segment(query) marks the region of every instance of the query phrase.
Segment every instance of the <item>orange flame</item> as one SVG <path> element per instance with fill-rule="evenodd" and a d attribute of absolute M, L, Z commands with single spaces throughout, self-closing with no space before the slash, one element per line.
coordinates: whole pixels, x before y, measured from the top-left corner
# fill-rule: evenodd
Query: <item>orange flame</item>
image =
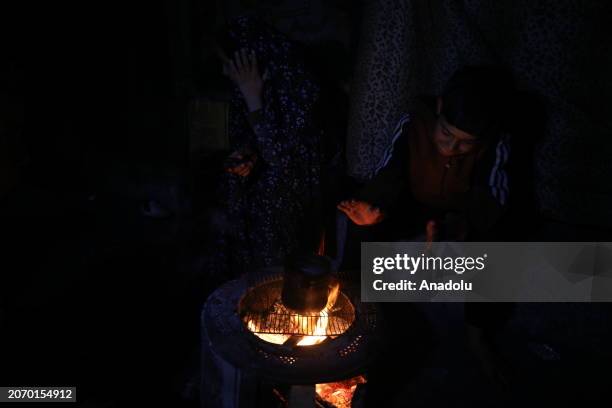
<path fill-rule="evenodd" d="M 291 314 L 291 318 L 287 323 L 286 332 L 290 332 L 303 333 L 302 338 L 297 344 L 297 346 L 307 346 L 319 344 L 327 338 L 327 330 L 330 318 L 329 316 L 338 298 L 340 285 L 336 282 L 330 289 L 326 305 L 318 314 L 314 315 Z M 247 325 L 248 329 L 263 340 L 275 344 L 283 344 L 292 336 L 288 334 L 261 333 L 261 328 L 252 320 L 248 320 Z M 290 312 L 280 302 L 275 309 L 279 309 L 275 312 L 290 314 Z M 310 324 L 314 321 L 316 323 Z"/>
<path fill-rule="evenodd" d="M 322 342 L 327 338 L 326 334 L 329 321 L 329 313 L 336 302 L 339 291 L 339 285 L 337 282 L 332 288 L 328 296 L 328 300 L 325 308 L 321 311 L 311 335 L 304 337 L 301 341 L 296 344 L 299 346 L 305 346 L 318 344 Z"/>

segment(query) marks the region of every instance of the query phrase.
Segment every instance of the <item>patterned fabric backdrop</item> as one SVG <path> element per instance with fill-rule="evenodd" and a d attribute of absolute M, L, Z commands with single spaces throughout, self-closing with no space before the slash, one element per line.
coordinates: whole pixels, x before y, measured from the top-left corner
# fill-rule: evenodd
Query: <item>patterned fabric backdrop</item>
<path fill-rule="evenodd" d="M 429 0 L 365 0 L 360 46 L 352 84 L 349 132 L 347 147 L 349 170 L 352 176 L 362 180 L 368 179 L 389 142 L 390 132 L 403 112 L 409 109 L 416 95 L 439 93 L 442 86 L 454 71 L 462 65 L 492 62 L 501 63 L 512 70 L 520 88 L 534 92 L 544 99 L 546 109 L 544 134 L 539 138 L 535 151 L 536 194 L 541 212 L 552 218 L 573 223 L 612 226 L 612 111 L 610 102 L 612 95 L 612 60 L 611 39 L 607 25 L 612 19 L 612 3 L 604 1 L 538 0 Z"/>

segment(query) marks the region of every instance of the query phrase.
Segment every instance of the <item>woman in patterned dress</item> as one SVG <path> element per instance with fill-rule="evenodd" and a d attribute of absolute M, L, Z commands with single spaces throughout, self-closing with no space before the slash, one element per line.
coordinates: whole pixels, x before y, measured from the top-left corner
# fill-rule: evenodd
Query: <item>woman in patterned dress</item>
<path fill-rule="evenodd" d="M 218 53 L 223 63 L 223 73 L 230 78 L 234 85 L 229 114 L 229 135 L 233 153 L 229 156 L 221 187 L 224 204 L 225 232 L 217 235 L 216 265 L 208 265 L 224 279 L 263 267 L 282 264 L 286 255 L 297 250 L 314 250 L 320 234 L 320 223 L 321 145 L 322 131 L 317 122 L 316 112 L 321 88 L 306 68 L 297 46 L 281 34 L 257 19 L 243 17 L 231 22 L 227 33 L 219 42 Z"/>

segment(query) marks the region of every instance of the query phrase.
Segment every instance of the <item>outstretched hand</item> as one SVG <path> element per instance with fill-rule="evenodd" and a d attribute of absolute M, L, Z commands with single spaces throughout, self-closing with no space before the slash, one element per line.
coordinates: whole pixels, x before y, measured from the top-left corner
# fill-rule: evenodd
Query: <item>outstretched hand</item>
<path fill-rule="evenodd" d="M 385 219 L 384 213 L 380 209 L 375 207 L 364 201 L 352 200 L 346 200 L 339 203 L 337 207 L 340 211 L 344 212 L 351 220 L 351 221 L 357 225 L 364 226 L 374 225 L 379 223 Z"/>

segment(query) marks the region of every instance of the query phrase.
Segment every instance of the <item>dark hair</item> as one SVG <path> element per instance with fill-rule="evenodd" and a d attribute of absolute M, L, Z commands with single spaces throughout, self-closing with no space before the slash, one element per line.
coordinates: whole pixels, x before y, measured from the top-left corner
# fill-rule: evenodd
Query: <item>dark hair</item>
<path fill-rule="evenodd" d="M 449 123 L 461 130 L 480 138 L 488 138 L 502 131 L 506 126 L 510 113 L 510 105 L 513 98 L 513 83 L 511 75 L 505 70 L 496 66 L 467 66 L 456 71 L 447 83 L 442 95 L 442 109 L 441 113 Z"/>

